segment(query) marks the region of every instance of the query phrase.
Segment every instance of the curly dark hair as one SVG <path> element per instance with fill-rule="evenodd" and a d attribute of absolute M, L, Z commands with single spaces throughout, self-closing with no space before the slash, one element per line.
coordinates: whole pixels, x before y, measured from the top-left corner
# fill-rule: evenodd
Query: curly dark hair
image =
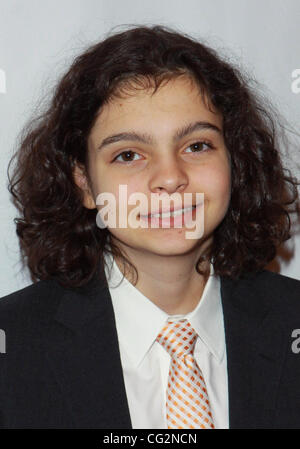
<path fill-rule="evenodd" d="M 209 250 L 197 262 L 196 270 L 204 260 L 210 260 L 217 275 L 234 278 L 263 269 L 276 255 L 277 247 L 291 236 L 290 207 L 296 204 L 298 199 L 297 180 L 291 176 L 291 172 L 283 167 L 277 140 L 276 119 L 239 69 L 220 56 L 214 49 L 185 34 L 164 26 L 135 26 L 124 31 L 109 35 L 103 40 L 91 46 L 75 59 L 68 71 L 61 77 L 46 111 L 25 125 L 21 137 L 21 141 L 9 164 L 8 174 L 12 160 L 17 159 L 8 188 L 21 215 L 14 219 L 19 240 L 23 265 L 27 264 L 33 281 L 54 278 L 65 287 L 80 287 L 92 279 L 104 263 L 104 251 L 110 251 L 134 268 L 111 240 L 109 229 L 100 229 L 96 223 L 97 209 L 88 209 L 83 206 L 83 195 L 81 189 L 74 183 L 73 170 L 77 162 L 87 168 L 87 139 L 101 107 L 109 101 L 124 83 L 144 79 L 154 81 L 156 89 L 164 79 L 178 76 L 183 73 L 190 74 L 223 117 L 225 144 L 231 155 L 232 173 L 232 186 L 231 199 L 228 210 L 223 220 L 215 230 L 213 242 Z"/>

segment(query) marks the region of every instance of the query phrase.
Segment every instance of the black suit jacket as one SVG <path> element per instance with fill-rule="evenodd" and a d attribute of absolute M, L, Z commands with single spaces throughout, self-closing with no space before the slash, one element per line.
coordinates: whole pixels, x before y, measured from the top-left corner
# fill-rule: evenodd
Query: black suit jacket
<path fill-rule="evenodd" d="M 77 428 L 132 429 L 122 370 L 113 308 L 105 276 L 80 288 L 66 289 L 53 280 L 41 281 L 6 296 L 0 300 L 0 328 L 6 332 L 6 353 L 0 354 L 0 428 Z M 292 350 L 292 331 L 300 328 L 300 281 L 265 271 L 235 281 L 221 277 L 221 293 L 225 325 L 228 373 L 230 428 L 300 428 L 300 354 Z"/>

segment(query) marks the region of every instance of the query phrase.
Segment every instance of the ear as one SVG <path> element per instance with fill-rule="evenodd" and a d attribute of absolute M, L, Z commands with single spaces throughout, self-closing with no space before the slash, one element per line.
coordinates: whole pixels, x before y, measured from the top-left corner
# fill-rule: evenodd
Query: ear
<path fill-rule="evenodd" d="M 74 181 L 79 188 L 80 188 L 83 193 L 83 204 L 86 208 L 91 209 L 95 209 L 96 207 L 92 191 L 89 185 L 84 166 L 83 166 L 77 162 L 74 165 L 73 171 L 73 175 Z"/>

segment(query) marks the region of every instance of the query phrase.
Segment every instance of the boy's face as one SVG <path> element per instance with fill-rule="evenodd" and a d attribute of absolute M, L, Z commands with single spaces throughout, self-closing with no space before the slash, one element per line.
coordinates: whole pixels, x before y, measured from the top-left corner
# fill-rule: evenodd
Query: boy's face
<path fill-rule="evenodd" d="M 225 216 L 230 201 L 231 179 L 230 158 L 223 139 L 221 115 L 210 111 L 203 102 L 198 87 L 187 77 L 176 78 L 161 86 L 155 94 L 151 97 L 152 90 L 133 91 L 126 99 L 115 98 L 105 105 L 97 119 L 88 139 L 89 163 L 89 171 L 91 182 L 91 190 L 87 187 L 86 180 L 81 171 L 76 171 L 75 180 L 84 191 L 84 205 L 89 208 L 102 208 L 96 205 L 96 198 L 100 193 L 109 192 L 116 198 L 117 218 L 119 210 L 119 185 L 127 185 L 127 197 L 136 192 L 141 192 L 148 200 L 150 214 L 151 198 L 153 194 L 170 195 L 176 192 L 180 195 L 184 208 L 184 193 L 192 193 L 192 205 L 196 204 L 196 193 L 204 193 L 204 233 L 201 239 L 186 239 L 186 232 L 194 229 L 184 227 L 152 228 L 150 224 L 147 228 L 139 227 L 135 229 L 128 226 L 124 228 L 110 228 L 111 235 L 117 238 L 120 242 L 136 251 L 149 252 L 163 256 L 184 254 L 197 249 L 202 242 L 212 242 L 213 232 Z M 107 137 L 118 135 L 125 133 L 134 133 L 143 137 L 145 141 L 132 137 L 113 139 L 106 145 L 99 147 Z M 188 132 L 187 127 L 198 122 L 208 122 L 212 127 L 195 128 L 192 132 Z M 127 205 L 127 215 L 140 204 Z M 186 132 L 179 138 L 177 133 L 184 128 Z"/>

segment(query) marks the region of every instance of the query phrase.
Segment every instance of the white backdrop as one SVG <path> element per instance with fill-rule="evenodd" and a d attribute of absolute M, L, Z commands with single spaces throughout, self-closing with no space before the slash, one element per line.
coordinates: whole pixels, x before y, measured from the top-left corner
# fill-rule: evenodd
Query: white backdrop
<path fill-rule="evenodd" d="M 264 91 L 290 123 L 300 132 L 300 0 L 178 0 L 152 0 L 148 2 L 136 0 L 0 0 L 0 190 L 0 297 L 32 283 L 27 270 L 21 270 L 18 242 L 13 221 L 17 213 L 11 202 L 7 186 L 7 166 L 15 145 L 18 134 L 41 100 L 50 93 L 59 75 L 65 71 L 75 55 L 79 54 L 88 45 L 100 39 L 114 26 L 132 24 L 164 24 L 205 40 L 213 47 L 224 52 L 236 62 L 237 61 L 262 84 Z M 294 255 L 290 262 L 280 262 L 280 272 L 300 280 L 300 235 L 296 235 L 286 246 L 294 251 Z M 293 153 L 292 173 L 299 177 L 300 151 L 300 138 L 296 136 Z"/>

